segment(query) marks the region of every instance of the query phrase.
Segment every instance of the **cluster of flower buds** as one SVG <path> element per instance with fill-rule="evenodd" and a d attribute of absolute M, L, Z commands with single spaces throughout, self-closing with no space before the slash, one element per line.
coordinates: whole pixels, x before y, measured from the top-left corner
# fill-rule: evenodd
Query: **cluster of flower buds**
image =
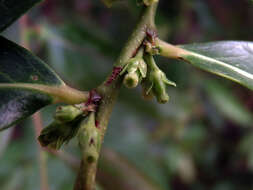
<path fill-rule="evenodd" d="M 82 153 L 85 161 L 88 163 L 91 163 L 97 160 L 99 156 L 99 152 L 101 144 L 101 139 L 100 130 L 96 127 L 95 120 L 95 113 L 93 112 L 91 112 L 87 118 L 80 123 L 80 125 L 77 136 L 79 141 L 79 145 L 83 151 Z"/>
<path fill-rule="evenodd" d="M 95 161 L 98 159 L 101 141 L 100 129 L 96 126 L 95 117 L 95 112 L 91 111 L 87 111 L 84 104 L 77 105 L 73 105 L 61 106 L 57 108 L 54 117 L 54 121 L 47 127 L 43 129 L 38 139 L 41 145 L 49 147 L 53 149 L 59 149 L 64 144 L 69 142 L 73 137 L 77 136 L 82 150 L 83 156 L 88 163 Z"/>
<path fill-rule="evenodd" d="M 145 50 L 141 49 L 140 49 L 136 56 L 128 61 L 126 65 L 120 74 L 125 74 L 123 82 L 125 86 L 129 88 L 133 88 L 136 87 L 141 81 L 143 93 L 143 97 L 146 99 L 150 99 L 154 96 L 156 96 L 157 101 L 160 103 L 164 103 L 168 102 L 169 98 L 169 97 L 166 90 L 166 85 L 176 86 L 176 84 L 168 79 L 167 78 L 164 72 L 159 69 L 155 62 L 154 57 L 153 59 L 153 54 L 148 52 L 144 55 L 143 51 Z"/>
<path fill-rule="evenodd" d="M 160 70 L 156 64 L 154 59 L 152 55 L 148 54 L 145 56 L 145 60 L 148 66 L 148 76 L 142 83 L 143 90 L 143 94 L 144 98 L 152 98 L 153 96 L 154 95 L 159 103 L 164 103 L 168 102 L 169 98 L 169 97 L 166 90 L 166 85 L 176 86 L 177 85 L 173 82 L 167 79 L 167 78 L 164 72 Z"/>
<path fill-rule="evenodd" d="M 160 53 L 160 49 L 155 45 L 150 42 L 151 41 L 145 40 L 147 41 L 144 41 L 145 48 L 145 52 L 146 52 L 152 55 L 159 55 Z"/>
<path fill-rule="evenodd" d="M 39 137 L 38 138 L 39 141 L 42 146 L 46 146 L 55 149 L 60 149 L 60 148 L 64 143 L 68 143 L 77 133 L 78 129 L 78 125 L 83 117 L 85 116 L 83 111 L 80 107 L 72 105 L 68 105 L 66 106 L 59 106 L 56 110 L 54 117 L 54 121 L 48 126 L 43 129 Z"/>
<path fill-rule="evenodd" d="M 143 58 L 143 50 L 139 50 L 138 55 L 137 53 L 136 57 L 130 59 L 120 74 L 123 75 L 121 74 L 128 73 L 124 76 L 124 80 L 123 82 L 126 87 L 130 88 L 134 88 L 139 84 L 142 79 L 146 77 L 147 73 L 147 66 Z"/>

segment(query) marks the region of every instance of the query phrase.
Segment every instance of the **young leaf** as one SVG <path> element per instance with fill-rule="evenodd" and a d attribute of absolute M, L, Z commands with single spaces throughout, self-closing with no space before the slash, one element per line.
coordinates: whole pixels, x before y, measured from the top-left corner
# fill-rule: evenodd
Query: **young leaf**
<path fill-rule="evenodd" d="M 179 56 L 184 60 L 199 68 L 207 71 L 221 76 L 229 79 L 239 83 L 247 87 L 253 91 L 253 42 L 233 41 L 222 41 L 220 42 L 213 42 L 197 44 L 186 45 L 178 46 L 186 51 Z"/>
<path fill-rule="evenodd" d="M 11 24 L 23 14 L 36 4 L 43 0 L 1 0 L 0 3 L 0 32 L 1 32 Z"/>
<path fill-rule="evenodd" d="M 65 85 L 63 81 L 43 62 L 41 60 L 30 53 L 25 49 L 10 41 L 0 36 L 0 131 L 14 124 L 20 120 L 32 114 L 41 108 L 51 103 L 55 103 L 60 102 L 72 104 L 79 103 L 87 100 L 88 96 L 87 94 L 71 88 Z"/>

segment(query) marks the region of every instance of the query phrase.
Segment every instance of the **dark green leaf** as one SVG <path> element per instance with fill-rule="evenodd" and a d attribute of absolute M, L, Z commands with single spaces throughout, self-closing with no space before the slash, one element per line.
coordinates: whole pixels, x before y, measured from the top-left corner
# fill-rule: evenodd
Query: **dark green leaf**
<path fill-rule="evenodd" d="M 202 69 L 210 72 L 224 77 L 239 83 L 247 87 L 253 91 L 253 42 L 233 41 L 222 41 L 220 42 L 214 42 L 198 44 L 185 45 L 179 46 L 182 48 L 191 52 L 189 52 L 182 55 L 182 58 L 188 62 Z"/>
<path fill-rule="evenodd" d="M 73 100 L 75 101 L 81 97 L 85 99 L 85 94 L 84 94 L 65 85 L 64 83 L 46 64 L 23 48 L 8 40 L 0 36 L 0 130 L 4 129 L 14 124 L 24 118 L 32 114 L 41 108 L 51 103 L 59 102 L 74 103 Z"/>
<path fill-rule="evenodd" d="M 0 36 L 0 83 L 28 83 L 32 84 L 53 85 L 60 85 L 64 84 L 58 76 L 43 62 L 38 58 L 25 49 L 10 41 Z"/>
<path fill-rule="evenodd" d="M 1 0 L 0 3 L 0 32 L 1 32 L 5 29 L 23 14 L 36 4 L 43 0 Z"/>

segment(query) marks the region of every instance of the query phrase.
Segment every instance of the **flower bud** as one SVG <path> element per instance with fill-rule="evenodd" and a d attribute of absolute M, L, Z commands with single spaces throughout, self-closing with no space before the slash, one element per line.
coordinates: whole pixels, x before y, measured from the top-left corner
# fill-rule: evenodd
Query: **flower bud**
<path fill-rule="evenodd" d="M 78 126 L 78 122 L 80 121 L 75 121 L 67 123 L 60 123 L 56 121 L 54 121 L 48 126 L 42 130 L 40 135 L 38 138 L 39 141 L 42 147 L 48 147 L 59 150 L 58 149 L 65 143 L 67 143 L 77 134 Z"/>
<path fill-rule="evenodd" d="M 160 70 L 156 64 L 154 59 L 152 55 L 146 55 L 145 59 L 149 67 L 148 80 L 150 84 L 150 86 L 146 92 L 147 95 L 150 92 L 148 91 L 152 91 L 156 98 L 159 103 L 166 103 L 169 99 L 169 97 L 166 91 L 166 87 L 167 83 L 169 85 L 175 86 L 177 85 L 173 82 L 167 79 L 166 75 Z"/>
<path fill-rule="evenodd" d="M 57 108 L 54 116 L 55 120 L 63 123 L 69 122 L 73 120 L 79 116 L 83 113 L 82 110 L 72 105 L 69 105 L 65 106 L 60 106 Z"/>
<path fill-rule="evenodd" d="M 168 102 L 169 98 L 169 97 L 166 91 L 166 86 L 162 78 L 163 78 L 163 72 L 159 70 L 155 71 L 152 71 L 150 75 L 151 75 L 152 78 L 151 79 L 153 83 L 153 89 L 152 87 L 153 93 L 154 93 L 156 97 L 158 102 L 160 103 L 164 103 Z"/>
<path fill-rule="evenodd" d="M 146 78 L 147 72 L 147 65 L 144 60 L 145 59 L 141 59 L 139 62 L 138 67 L 138 69 L 140 73 L 142 78 Z"/>
<path fill-rule="evenodd" d="M 135 72 L 131 73 L 129 73 L 125 75 L 124 80 L 123 82 L 126 87 L 129 88 L 134 88 L 138 85 L 139 81 L 139 77 L 137 73 Z"/>
<path fill-rule="evenodd" d="M 129 61 L 123 70 L 122 69 L 121 75 L 126 72 L 128 72 L 127 73 L 124 78 L 124 82 L 123 80 L 124 85 L 128 88 L 135 88 L 142 79 L 146 77 L 147 71 L 147 66 L 145 62 L 142 57 L 136 57 L 129 60 Z"/>

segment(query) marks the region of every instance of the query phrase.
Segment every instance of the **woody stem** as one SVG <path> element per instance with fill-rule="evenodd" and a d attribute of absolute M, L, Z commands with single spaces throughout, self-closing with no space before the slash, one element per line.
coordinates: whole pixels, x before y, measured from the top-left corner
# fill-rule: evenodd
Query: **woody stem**
<path fill-rule="evenodd" d="M 144 11 L 140 20 L 136 27 L 120 54 L 114 65 L 116 67 L 123 68 L 129 59 L 132 58 L 136 51 L 138 50 L 146 36 L 147 29 L 155 29 L 155 25 L 154 20 L 158 3 L 153 3 L 152 5 L 145 7 Z M 98 110 L 96 114 L 96 119 L 98 126 L 101 131 L 101 144 L 103 141 L 104 137 L 112 110 L 117 98 L 120 88 L 122 85 L 122 77 L 119 77 L 109 85 L 107 82 L 111 75 L 109 75 L 105 81 L 97 88 L 97 91 L 102 97 Z M 97 161 L 90 164 L 83 164 L 84 162 L 83 160 L 80 166 L 79 171 L 74 190 L 94 190 L 95 186 L 94 180 L 96 175 Z M 87 173 L 89 173 L 89 178 L 87 178 Z"/>

